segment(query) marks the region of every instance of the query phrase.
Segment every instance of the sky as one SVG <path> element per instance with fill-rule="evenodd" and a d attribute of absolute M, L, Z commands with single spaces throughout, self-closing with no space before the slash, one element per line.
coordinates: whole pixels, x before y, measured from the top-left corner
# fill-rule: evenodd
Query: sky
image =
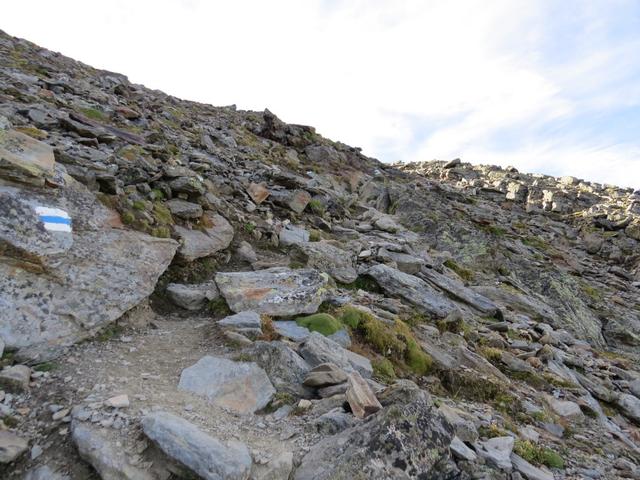
<path fill-rule="evenodd" d="M 131 81 L 186 99 L 253 110 L 269 109 L 286 122 L 312 125 L 325 137 L 363 148 L 363 153 L 385 162 L 460 158 L 467 163 L 514 166 L 521 171 L 571 176 L 640 189 L 640 1 L 634 0 L 177 0 L 19 0 L 3 5 L 0 29 L 99 68 L 126 74 Z"/>

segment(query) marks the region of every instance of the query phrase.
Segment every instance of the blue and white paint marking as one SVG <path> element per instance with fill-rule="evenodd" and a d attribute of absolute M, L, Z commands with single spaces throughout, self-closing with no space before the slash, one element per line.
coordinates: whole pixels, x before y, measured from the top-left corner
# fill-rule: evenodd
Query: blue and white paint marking
<path fill-rule="evenodd" d="M 35 208 L 38 217 L 43 222 L 45 230 L 61 232 L 72 232 L 71 219 L 69 215 L 66 211 L 56 208 L 40 206 Z"/>

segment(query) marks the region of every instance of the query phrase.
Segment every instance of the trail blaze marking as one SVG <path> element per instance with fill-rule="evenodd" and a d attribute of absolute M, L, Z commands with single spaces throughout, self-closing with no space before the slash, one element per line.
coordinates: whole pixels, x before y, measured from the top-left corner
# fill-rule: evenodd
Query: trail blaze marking
<path fill-rule="evenodd" d="M 72 229 L 71 225 L 72 221 L 69 215 L 66 211 L 56 208 L 39 206 L 35 209 L 39 219 L 43 222 L 45 229 L 50 231 L 67 232 L 71 233 Z"/>

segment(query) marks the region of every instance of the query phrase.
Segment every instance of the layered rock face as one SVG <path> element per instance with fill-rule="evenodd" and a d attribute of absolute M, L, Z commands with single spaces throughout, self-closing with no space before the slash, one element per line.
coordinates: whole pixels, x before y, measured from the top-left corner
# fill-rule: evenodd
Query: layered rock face
<path fill-rule="evenodd" d="M 163 479 L 509 479 L 638 478 L 640 457 L 640 192 L 576 179 L 524 174 L 512 168 L 470 165 L 459 160 L 389 165 L 364 156 L 359 149 L 323 138 L 311 127 L 283 123 L 271 111 L 253 112 L 186 101 L 131 83 L 124 75 L 98 70 L 0 31 L 0 478 Z"/>

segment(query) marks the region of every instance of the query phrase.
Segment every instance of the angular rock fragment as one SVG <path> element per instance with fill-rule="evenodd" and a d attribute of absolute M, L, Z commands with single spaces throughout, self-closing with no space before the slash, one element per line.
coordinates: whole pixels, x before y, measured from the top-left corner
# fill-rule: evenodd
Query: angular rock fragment
<path fill-rule="evenodd" d="M 368 269 L 365 273 L 374 279 L 387 294 L 400 297 L 419 308 L 438 317 L 443 318 L 456 308 L 454 304 L 442 294 L 438 292 L 423 280 L 417 277 L 407 274 L 383 264 L 378 264 Z"/>
<path fill-rule="evenodd" d="M 72 439 L 77 448 L 81 458 L 88 462 L 96 471 L 102 480 L 154 480 L 153 476 L 148 472 L 133 465 L 121 447 L 107 436 L 107 432 L 103 432 L 97 427 L 76 421 L 72 422 Z"/>
<path fill-rule="evenodd" d="M 251 310 L 261 314 L 280 316 L 290 316 L 305 313 L 315 313 L 327 294 L 328 278 L 316 270 L 306 269 L 293 270 L 281 267 L 263 270 L 252 272 L 222 272 L 217 274 L 215 279 L 221 293 L 226 300 L 230 308 L 235 312 Z"/>
<path fill-rule="evenodd" d="M 371 363 L 367 358 L 343 348 L 337 343 L 317 332 L 312 332 L 311 334 L 300 349 L 301 356 L 311 365 L 316 366 L 325 363 L 333 363 L 338 367 L 347 371 L 357 371 L 366 378 L 371 378 L 373 371 Z"/>
<path fill-rule="evenodd" d="M 228 316 L 217 322 L 221 326 L 227 328 L 244 328 L 261 329 L 261 320 L 260 315 L 252 311 L 247 311 Z"/>
<path fill-rule="evenodd" d="M 306 376 L 303 383 L 305 386 L 317 388 L 321 388 L 339 384 L 346 382 L 348 378 L 347 374 L 333 363 L 323 363 L 313 368 Z"/>
<path fill-rule="evenodd" d="M 171 458 L 204 480 L 248 480 L 252 464 L 251 456 L 247 447 L 242 443 L 235 441 L 224 443 L 218 439 L 210 436 L 199 429 L 191 423 L 171 413 L 159 411 L 148 414 L 142 420 L 142 427 L 145 435 L 155 442 L 162 451 Z"/>
<path fill-rule="evenodd" d="M 255 363 L 245 362 L 236 362 L 219 357 L 205 356 L 192 366 L 182 370 L 178 387 L 181 390 L 188 391 L 203 396 L 214 404 L 242 414 L 253 413 L 263 408 L 269 403 L 276 392 L 264 370 Z"/>
<path fill-rule="evenodd" d="M 199 258 L 210 256 L 219 251 L 226 249 L 231 244 L 234 234 L 233 226 L 221 215 L 204 215 L 208 223 L 204 230 L 191 230 L 181 226 L 174 226 L 174 231 L 181 244 L 179 251 L 180 256 L 185 260 L 189 262 Z"/>
<path fill-rule="evenodd" d="M 0 431 L 0 463 L 9 463 L 15 460 L 25 452 L 28 448 L 28 444 L 27 440 L 15 434 L 8 431 Z"/>
<path fill-rule="evenodd" d="M 365 380 L 356 372 L 349 373 L 348 387 L 346 391 L 346 397 L 350 407 L 355 416 L 359 418 L 364 418 L 380 410 L 382 407 L 375 395 Z"/>
<path fill-rule="evenodd" d="M 198 284 L 183 284 L 171 283 L 167 285 L 166 290 L 168 296 L 171 301 L 178 306 L 187 310 L 199 310 L 205 306 L 207 302 L 215 299 L 219 297 L 219 292 L 214 281 Z"/>
<path fill-rule="evenodd" d="M 251 183 L 247 188 L 247 192 L 253 201 L 257 204 L 261 204 L 269 195 L 269 190 L 267 189 L 265 184 L 261 184 Z"/>
<path fill-rule="evenodd" d="M 478 442 L 476 449 L 479 455 L 485 459 L 489 464 L 506 472 L 512 472 L 512 467 L 511 456 L 514 445 L 514 438 L 509 436 L 491 438 L 482 442 Z"/>
<path fill-rule="evenodd" d="M 358 276 L 355 266 L 355 255 L 335 246 L 328 242 L 322 241 L 320 242 L 314 242 L 300 243 L 297 247 L 302 253 L 306 259 L 307 267 L 314 268 L 328 274 L 339 282 L 348 283 L 355 281 Z"/>
<path fill-rule="evenodd" d="M 20 132 L 13 130 L 0 130 L 0 177 L 12 181 L 40 186 L 44 185 L 46 180 L 54 176 L 54 167 L 55 161 L 52 148 L 48 145 Z"/>
<path fill-rule="evenodd" d="M 5 367 L 0 371 L 0 390 L 5 390 L 11 392 L 17 392 L 17 393 L 28 390 L 31 374 L 31 369 L 25 365 L 16 365 Z"/>

